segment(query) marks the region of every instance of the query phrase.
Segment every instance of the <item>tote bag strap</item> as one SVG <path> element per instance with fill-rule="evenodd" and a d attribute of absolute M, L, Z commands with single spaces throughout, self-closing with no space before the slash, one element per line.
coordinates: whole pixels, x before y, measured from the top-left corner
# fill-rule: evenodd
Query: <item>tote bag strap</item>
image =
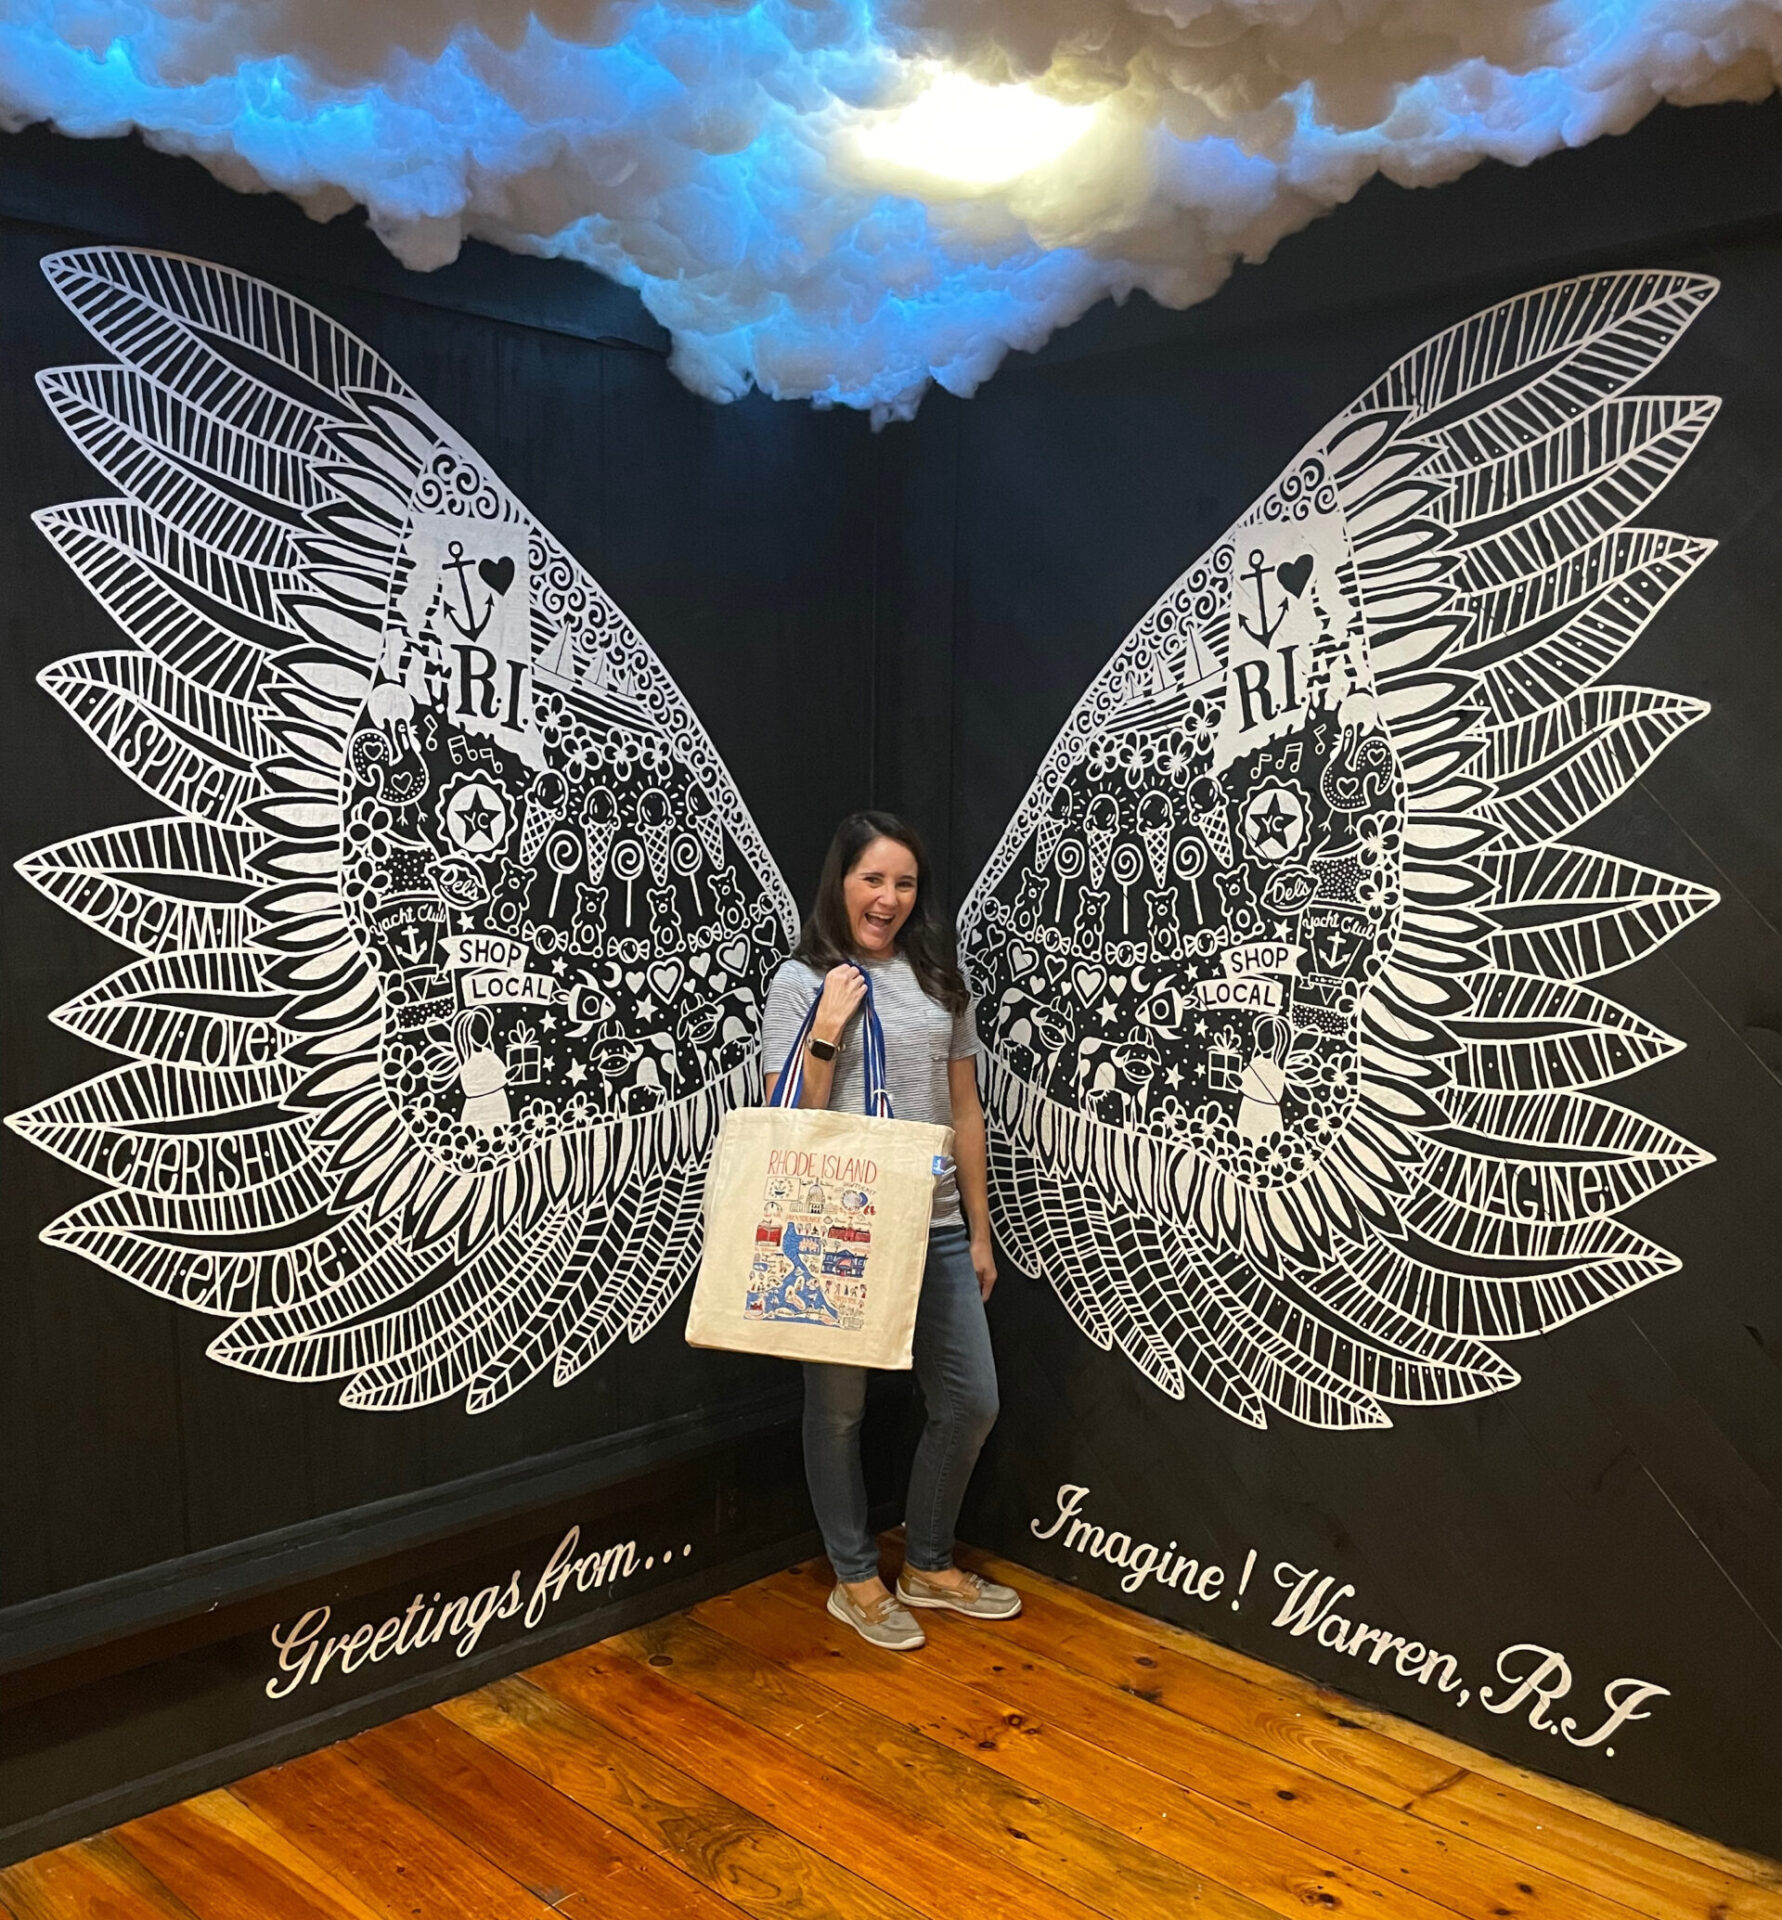
<path fill-rule="evenodd" d="M 863 1017 L 866 1114 L 873 1117 L 894 1118 L 888 1087 L 888 1067 L 885 1038 L 876 1004 L 870 975 L 861 969 L 866 991 Z M 821 998 L 820 988 L 799 1028 L 768 1105 L 779 1107 L 797 1107 L 802 1095 L 806 1044 L 813 1028 Z"/>
<path fill-rule="evenodd" d="M 877 1008 L 871 976 L 861 969 L 866 988 L 864 1022 L 864 1059 L 866 1090 L 865 1108 L 868 1114 L 880 1118 L 894 1118 L 888 1085 L 888 1062 L 885 1035 Z"/>

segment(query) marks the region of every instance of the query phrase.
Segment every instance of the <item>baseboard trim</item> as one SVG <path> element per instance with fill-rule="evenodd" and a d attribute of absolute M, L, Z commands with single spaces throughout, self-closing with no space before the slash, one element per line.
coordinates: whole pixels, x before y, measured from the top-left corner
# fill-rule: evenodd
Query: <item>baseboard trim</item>
<path fill-rule="evenodd" d="M 460 1534 L 496 1519 L 513 1518 L 595 1492 L 708 1448 L 787 1423 L 797 1416 L 801 1387 L 797 1381 L 740 1401 L 639 1426 L 551 1455 L 537 1456 L 351 1510 L 349 1527 L 338 1512 L 0 1610 L 0 1674 L 17 1673 L 213 1611 L 219 1607 L 346 1574 L 353 1569 Z"/>
<path fill-rule="evenodd" d="M 531 1635 L 522 1642 L 507 1642 L 443 1669 L 426 1670 L 304 1718 L 105 1789 L 87 1798 L 0 1828 L 0 1867 L 58 1847 L 183 1799 L 212 1790 L 387 1721 L 466 1693 L 497 1679 L 743 1585 L 821 1548 L 813 1529 L 749 1550 L 734 1561 L 692 1572 L 681 1579 Z"/>

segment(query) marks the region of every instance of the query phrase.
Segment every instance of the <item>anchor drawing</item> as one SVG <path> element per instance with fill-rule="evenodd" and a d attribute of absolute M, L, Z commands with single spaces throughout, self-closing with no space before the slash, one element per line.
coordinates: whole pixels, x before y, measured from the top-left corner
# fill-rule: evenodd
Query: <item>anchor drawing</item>
<path fill-rule="evenodd" d="M 474 561 L 465 556 L 463 542 L 453 539 L 448 546 L 449 559 L 443 563 L 442 571 L 456 574 L 465 617 L 462 621 L 448 602 L 442 609 L 447 619 L 467 640 L 479 641 L 493 617 L 496 600 L 504 594 L 513 577 L 514 564 L 511 558 Z M 474 566 L 486 587 L 492 588 L 479 620 L 466 574 Z"/>
<path fill-rule="evenodd" d="M 1262 550 L 1252 549 L 1249 570 L 1238 578 L 1254 584 L 1258 613 L 1258 625 L 1253 627 L 1241 613 L 1237 614 L 1237 624 L 1245 634 L 1266 649 L 1271 649 L 1274 636 L 1286 619 L 1288 611 L 1288 598 L 1284 593 L 1279 604 L 1279 610 L 1273 620 L 1269 620 L 1264 582 L 1271 570 L 1264 567 Z"/>

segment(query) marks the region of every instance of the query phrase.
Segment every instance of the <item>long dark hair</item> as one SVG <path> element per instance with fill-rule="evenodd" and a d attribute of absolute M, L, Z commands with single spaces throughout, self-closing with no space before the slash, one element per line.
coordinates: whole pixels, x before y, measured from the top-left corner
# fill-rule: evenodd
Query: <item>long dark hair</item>
<path fill-rule="evenodd" d="M 849 814 L 837 826 L 823 865 L 812 911 L 806 919 L 793 957 L 819 973 L 854 959 L 854 942 L 842 883 L 874 840 L 885 838 L 899 843 L 913 855 L 917 865 L 917 894 L 910 913 L 896 936 L 896 948 L 904 955 L 924 993 L 957 1015 L 969 1005 L 969 992 L 956 962 L 953 930 L 938 908 L 924 846 L 914 829 L 888 813 L 868 810 Z"/>

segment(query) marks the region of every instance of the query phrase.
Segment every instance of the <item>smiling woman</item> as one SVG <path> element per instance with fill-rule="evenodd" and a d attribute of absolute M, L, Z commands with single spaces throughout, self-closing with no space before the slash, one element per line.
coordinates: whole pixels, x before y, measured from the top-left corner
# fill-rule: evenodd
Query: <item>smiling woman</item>
<path fill-rule="evenodd" d="M 953 1567 L 954 1528 L 970 1474 L 998 1411 L 995 1369 L 984 1305 L 996 1279 L 988 1214 L 985 1123 L 978 1092 L 971 999 L 953 958 L 951 932 L 937 908 L 920 838 L 892 815 L 865 811 L 844 818 L 834 835 L 798 947 L 773 980 L 763 1024 L 763 1052 L 770 1096 L 815 1004 L 804 1060 L 799 1105 L 859 1111 L 868 1074 L 860 1013 L 869 988 L 884 1032 L 887 1082 L 895 1117 L 952 1127 L 956 1164 L 938 1162 L 928 1252 L 915 1324 L 912 1356 L 927 1412 L 908 1491 L 906 1563 L 893 1598 L 880 1579 L 859 1447 L 868 1369 L 806 1362 L 803 1454 L 812 1500 L 837 1582 L 828 1609 L 876 1645 L 903 1651 L 924 1643 L 910 1607 L 945 1608 L 981 1618 L 1008 1618 L 1021 1608 L 1017 1594 Z"/>

